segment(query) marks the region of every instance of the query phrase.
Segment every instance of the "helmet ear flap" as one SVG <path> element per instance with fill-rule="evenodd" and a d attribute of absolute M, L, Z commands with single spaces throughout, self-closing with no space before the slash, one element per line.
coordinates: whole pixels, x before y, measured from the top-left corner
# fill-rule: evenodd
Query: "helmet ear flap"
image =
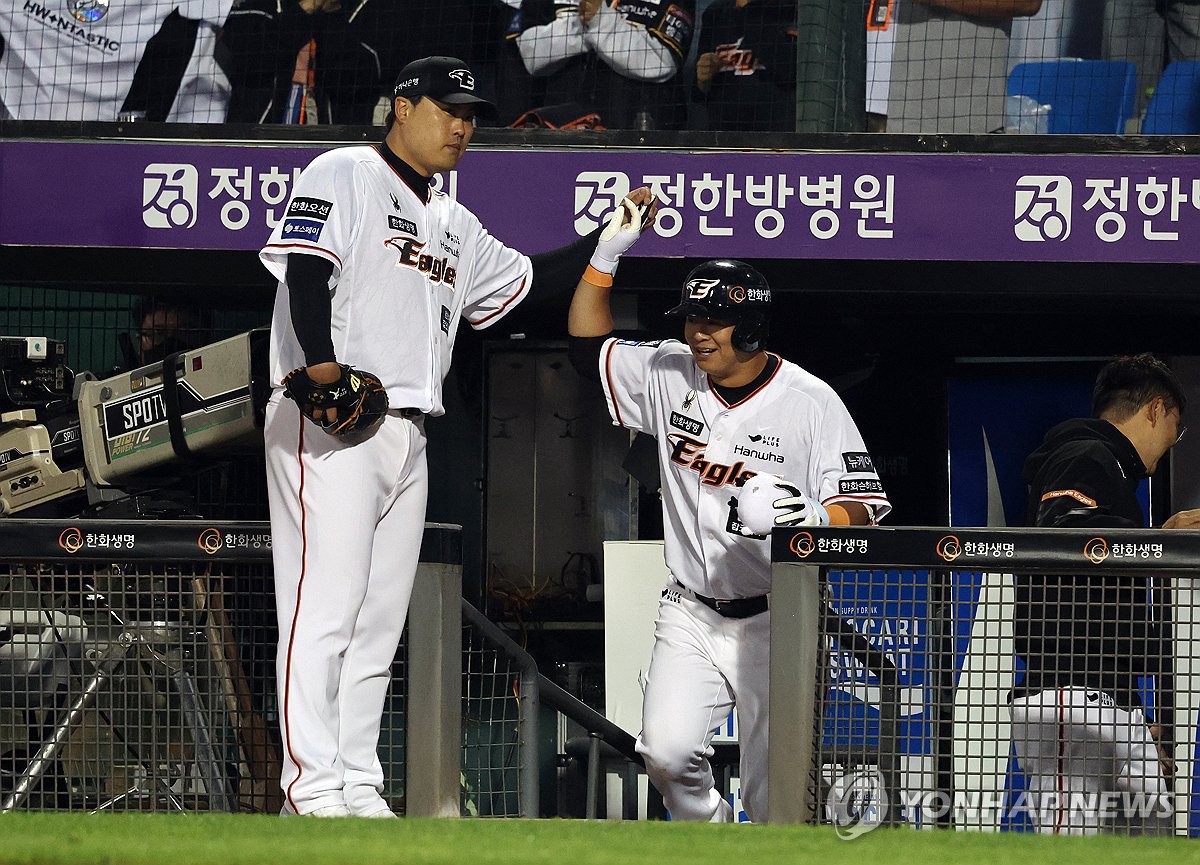
<path fill-rule="evenodd" d="M 737 323 L 731 336 L 731 343 L 734 348 L 741 352 L 751 353 L 761 350 L 766 342 L 768 330 L 768 321 L 763 317 L 756 314 L 747 314 Z"/>

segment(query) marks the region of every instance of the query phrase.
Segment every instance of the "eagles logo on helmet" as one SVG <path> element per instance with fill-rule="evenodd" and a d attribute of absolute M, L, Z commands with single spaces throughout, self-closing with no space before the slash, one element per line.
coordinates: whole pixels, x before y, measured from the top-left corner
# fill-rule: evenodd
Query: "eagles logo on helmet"
<path fill-rule="evenodd" d="M 770 288 L 764 276 L 748 263 L 732 259 L 714 259 L 693 268 L 684 281 L 681 302 L 666 313 L 667 316 L 696 316 L 733 322 L 735 327 L 731 340 L 734 349 L 745 352 L 755 352 L 763 349 L 767 336 L 771 297 Z"/>

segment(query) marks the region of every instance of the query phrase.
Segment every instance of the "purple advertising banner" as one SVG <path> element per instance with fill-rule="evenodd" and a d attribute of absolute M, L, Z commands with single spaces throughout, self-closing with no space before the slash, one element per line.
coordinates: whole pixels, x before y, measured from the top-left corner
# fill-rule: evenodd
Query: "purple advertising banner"
<path fill-rule="evenodd" d="M 472 209 L 495 236 L 527 253 L 544 251 L 591 231 L 629 189 L 648 184 L 662 204 L 655 231 L 632 251 L 639 256 L 1007 261 L 1200 262 L 1200 156 L 1083 155 L 652 152 L 621 150 L 511 150 L 480 148 L 469 152 L 441 185 Z M 0 245 L 255 250 L 283 212 L 295 176 L 324 146 L 178 143 L 0 141 Z"/>

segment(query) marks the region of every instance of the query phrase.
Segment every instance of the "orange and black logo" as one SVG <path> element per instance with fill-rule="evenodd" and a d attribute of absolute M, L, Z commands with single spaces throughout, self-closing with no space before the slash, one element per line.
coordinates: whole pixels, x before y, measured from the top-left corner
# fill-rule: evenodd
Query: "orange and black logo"
<path fill-rule="evenodd" d="M 1083 551 L 1085 557 L 1094 564 L 1099 564 L 1108 558 L 1110 551 L 1109 546 L 1104 538 L 1100 537 L 1096 537 L 1088 541 L 1085 545 Z"/>
<path fill-rule="evenodd" d="M 220 530 L 211 527 L 206 529 L 199 535 L 197 543 L 200 549 L 209 555 L 214 555 L 221 549 L 223 544 Z"/>
<path fill-rule="evenodd" d="M 811 533 L 804 531 L 798 533 L 791 538 L 788 545 L 790 550 L 799 558 L 803 559 L 808 557 L 815 549 L 815 544 Z"/>
<path fill-rule="evenodd" d="M 83 547 L 84 543 L 83 537 L 81 531 L 76 527 L 69 527 L 62 531 L 58 539 L 58 545 L 69 554 L 73 554 L 79 551 Z"/>
<path fill-rule="evenodd" d="M 952 562 L 962 554 L 962 548 L 959 540 L 956 536 L 948 535 L 940 539 L 936 547 L 936 553 L 947 562 Z"/>

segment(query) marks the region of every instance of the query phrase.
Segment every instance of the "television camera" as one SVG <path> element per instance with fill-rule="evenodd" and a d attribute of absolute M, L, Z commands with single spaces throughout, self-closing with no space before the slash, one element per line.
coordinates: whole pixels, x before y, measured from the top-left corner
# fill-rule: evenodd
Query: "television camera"
<path fill-rule="evenodd" d="M 257 329 L 200 347 L 176 352 L 155 363 L 103 379 L 87 372 L 75 374 L 65 364 L 65 343 L 44 337 L 0 336 L 0 516 L 49 517 L 114 515 L 139 517 L 180 516 L 178 502 L 154 493 L 170 481 L 190 475 L 199 465 L 261 446 L 263 418 L 270 387 L 267 371 L 267 329 Z"/>

